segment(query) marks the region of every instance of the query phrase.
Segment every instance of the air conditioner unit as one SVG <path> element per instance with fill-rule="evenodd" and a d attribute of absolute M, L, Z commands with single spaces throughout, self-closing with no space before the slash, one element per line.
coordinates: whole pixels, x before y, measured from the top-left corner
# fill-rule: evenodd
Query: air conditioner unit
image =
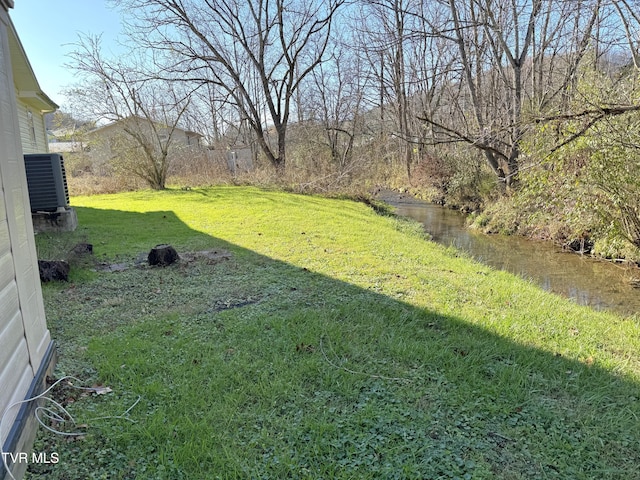
<path fill-rule="evenodd" d="M 29 196 L 31 205 L 31 212 L 54 212 L 69 206 L 69 196 L 63 157 L 59 154 L 55 153 L 47 153 L 45 154 L 28 154 L 24 155 Z"/>

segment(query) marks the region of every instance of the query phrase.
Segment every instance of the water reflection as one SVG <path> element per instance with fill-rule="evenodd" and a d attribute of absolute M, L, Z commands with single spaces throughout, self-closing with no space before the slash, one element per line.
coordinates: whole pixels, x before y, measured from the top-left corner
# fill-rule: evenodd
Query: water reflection
<path fill-rule="evenodd" d="M 381 195 L 381 199 L 395 207 L 397 214 L 409 217 L 421 222 L 434 241 L 448 246 L 452 245 L 471 254 L 475 259 L 493 267 L 515 273 L 540 285 L 545 289 L 568 297 L 580 304 L 588 305 L 595 309 L 609 309 L 629 315 L 640 311 L 640 289 L 633 288 L 628 282 L 633 273 L 629 267 L 603 262 L 561 251 L 548 243 L 531 241 L 522 238 L 497 235 L 487 235 L 465 228 L 465 217 L 457 212 L 438 206 L 418 201 L 409 197 L 389 193 Z"/>

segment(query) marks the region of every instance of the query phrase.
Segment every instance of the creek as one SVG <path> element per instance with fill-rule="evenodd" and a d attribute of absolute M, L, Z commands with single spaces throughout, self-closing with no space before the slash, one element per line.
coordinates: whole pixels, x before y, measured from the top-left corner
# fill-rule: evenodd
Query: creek
<path fill-rule="evenodd" d="M 467 228 L 465 216 L 459 212 L 392 192 L 382 192 L 378 198 L 395 208 L 395 213 L 419 221 L 435 242 L 465 251 L 475 259 L 494 268 L 505 270 L 530 280 L 547 290 L 567 297 L 582 305 L 587 305 L 597 310 L 610 310 L 626 316 L 640 312 L 640 289 L 632 286 L 629 280 L 640 275 L 636 267 L 596 260 L 590 257 L 564 251 L 548 242 L 539 242 L 515 236 L 489 235 Z"/>

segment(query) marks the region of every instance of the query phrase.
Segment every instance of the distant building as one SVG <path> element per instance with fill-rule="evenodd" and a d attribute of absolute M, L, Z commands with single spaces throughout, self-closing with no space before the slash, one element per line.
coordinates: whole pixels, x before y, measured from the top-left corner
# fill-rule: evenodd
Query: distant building
<path fill-rule="evenodd" d="M 135 117 L 131 116 L 108 124 L 90 131 L 85 134 L 85 149 L 89 150 L 93 159 L 104 160 L 110 159 L 118 154 L 116 146 L 121 138 L 130 138 L 125 129 L 126 127 L 140 131 L 150 138 L 151 130 L 148 120 L 140 117 Z M 172 148 L 188 147 L 193 148 L 201 148 L 202 135 L 196 132 L 191 131 L 176 127 L 172 133 L 171 144 Z M 161 142 L 167 140 L 170 132 L 169 128 L 159 122 L 155 123 L 160 133 Z"/>
<path fill-rule="evenodd" d="M 241 173 L 245 173 L 253 170 L 255 165 L 257 155 L 255 142 L 252 142 L 252 133 L 243 125 L 232 125 L 226 131 L 221 141 L 222 144 L 226 144 L 226 158 L 229 171 L 234 175 Z"/>
<path fill-rule="evenodd" d="M 83 152 L 85 144 L 77 139 L 83 136 L 86 130 L 79 134 L 78 129 L 72 128 L 60 128 L 55 130 L 47 131 L 49 152 L 56 153 Z"/>
<path fill-rule="evenodd" d="M 50 153 L 67 153 L 80 152 L 84 151 L 84 144 L 80 142 L 72 141 L 59 141 L 53 142 L 49 141 L 48 148 Z"/>
<path fill-rule="evenodd" d="M 251 147 L 243 144 L 233 144 L 228 147 L 227 154 L 227 165 L 230 171 L 234 175 L 241 173 L 245 173 L 253 170 L 253 153 Z"/>

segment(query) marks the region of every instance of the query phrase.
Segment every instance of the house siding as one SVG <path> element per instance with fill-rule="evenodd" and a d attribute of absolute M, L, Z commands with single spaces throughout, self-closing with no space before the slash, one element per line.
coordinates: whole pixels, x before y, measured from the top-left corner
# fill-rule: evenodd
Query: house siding
<path fill-rule="evenodd" d="M 18 97 L 17 104 L 18 115 L 20 130 L 20 135 L 23 152 L 24 154 L 41 153 L 48 153 L 48 142 L 43 114 L 22 102 Z"/>
<path fill-rule="evenodd" d="M 51 344 L 50 334 L 47 328 L 37 265 L 37 259 L 28 196 L 15 91 L 9 54 L 8 39 L 9 18 L 2 2 L 0 2 L 0 416 L 11 405 L 24 399 L 33 384 L 36 373 L 40 371 Z M 11 408 L 5 417 L 0 434 L 0 442 L 3 446 L 10 435 L 10 429 L 19 413 L 18 408 Z M 20 433 L 17 444 L 26 446 L 24 439 L 34 434 L 35 430 Z M 0 479 L 4 469 L 0 466 Z"/>
<path fill-rule="evenodd" d="M 35 153 L 36 143 L 35 130 L 27 125 L 29 124 L 28 116 L 28 111 L 29 111 L 25 105 L 18 102 L 17 106 L 20 131 L 20 137 L 23 150 L 24 153 Z M 30 152 L 27 150 L 33 150 Z"/>

